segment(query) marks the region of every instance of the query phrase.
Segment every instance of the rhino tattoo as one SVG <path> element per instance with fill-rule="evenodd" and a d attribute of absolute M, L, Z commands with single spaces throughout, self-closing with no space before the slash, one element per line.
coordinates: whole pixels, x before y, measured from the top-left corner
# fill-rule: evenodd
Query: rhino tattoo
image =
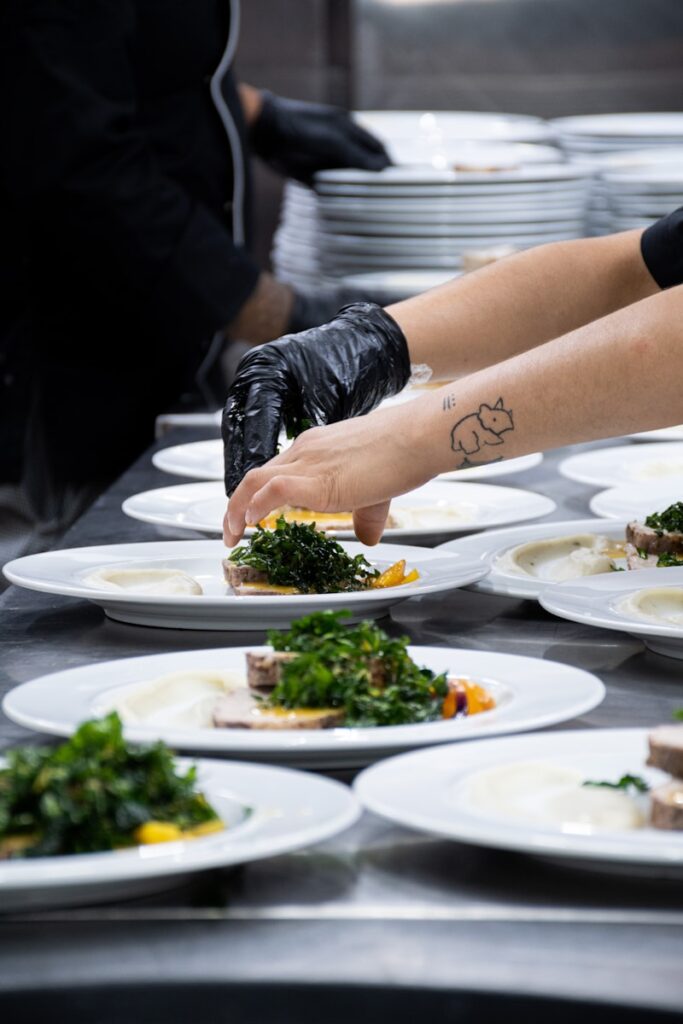
<path fill-rule="evenodd" d="M 504 444 L 504 439 L 500 436 L 507 431 L 514 429 L 514 425 L 511 411 L 503 408 L 503 399 L 499 398 L 494 406 L 484 404 L 480 405 L 478 412 L 470 414 L 459 420 L 455 425 L 451 433 L 451 447 L 454 452 L 462 452 L 468 462 L 468 456 L 477 454 L 486 446 L 494 446 Z"/>

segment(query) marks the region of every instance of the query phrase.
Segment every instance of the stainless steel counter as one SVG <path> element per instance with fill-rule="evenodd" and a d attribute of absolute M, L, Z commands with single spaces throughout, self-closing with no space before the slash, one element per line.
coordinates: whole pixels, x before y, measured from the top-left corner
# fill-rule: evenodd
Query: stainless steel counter
<path fill-rule="evenodd" d="M 323 984 L 328 997 L 341 986 L 389 986 L 392 992 L 413 987 L 459 997 L 457 1020 L 495 1020 L 493 1008 L 484 1011 L 471 992 L 594 1001 L 603 1008 L 580 1011 L 601 1022 L 611 1019 L 604 1005 L 648 1009 L 637 1019 L 654 1020 L 656 1008 L 678 1013 L 683 1001 L 683 886 L 667 879 L 636 879 L 443 842 L 397 828 L 366 814 L 357 826 L 315 849 L 204 877 L 155 899 L 101 907 L 0 918 L 0 1016 L 5 998 L 32 991 L 77 987 L 198 983 L 251 991 L 262 984 Z M 557 620 L 532 603 L 456 590 L 452 595 L 405 602 L 385 622 L 389 632 L 409 634 L 414 643 L 477 647 L 563 661 L 595 671 L 608 686 L 605 703 L 569 727 L 651 725 L 667 720 L 683 698 L 682 663 L 647 652 L 638 640 Z M 0 602 L 0 694 L 40 673 L 116 657 L 254 642 L 259 635 L 158 630 L 112 623 L 88 603 L 10 588 Z M 170 483 L 170 478 L 152 468 L 148 453 L 95 504 L 64 540 L 62 546 L 158 539 L 159 531 L 122 516 L 121 499 L 137 491 Z M 531 487 L 556 499 L 555 519 L 586 517 L 591 490 L 558 477 L 556 454 L 534 470 L 501 480 L 509 486 Z M 239 1000 L 231 1002 L 231 1021 L 309 1020 L 308 1016 L 247 1014 Z M 0 749 L 28 739 L 28 733 L 3 718 L 0 722 Z M 205 438 L 208 432 L 184 431 L 166 436 L 160 446 Z M 335 1021 L 342 1005 L 335 995 L 333 1004 L 317 1019 Z M 164 532 L 165 537 L 189 538 L 193 534 Z M 441 1009 L 431 1008 L 431 1020 L 441 1020 Z"/>

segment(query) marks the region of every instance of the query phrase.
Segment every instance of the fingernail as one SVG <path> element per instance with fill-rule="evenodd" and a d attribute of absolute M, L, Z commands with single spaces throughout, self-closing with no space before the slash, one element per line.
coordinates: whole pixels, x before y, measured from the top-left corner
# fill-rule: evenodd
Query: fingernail
<path fill-rule="evenodd" d="M 245 517 L 246 524 L 249 526 L 255 525 L 255 515 L 253 509 L 249 508 L 246 512 Z"/>

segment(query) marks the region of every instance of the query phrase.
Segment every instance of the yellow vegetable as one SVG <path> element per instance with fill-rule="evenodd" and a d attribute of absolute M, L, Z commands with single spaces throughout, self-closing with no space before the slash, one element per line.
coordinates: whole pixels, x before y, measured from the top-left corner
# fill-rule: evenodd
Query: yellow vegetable
<path fill-rule="evenodd" d="M 372 582 L 372 589 L 382 589 L 397 586 L 416 581 L 419 577 L 419 572 L 413 569 L 407 576 L 405 573 L 406 564 L 405 560 L 400 560 L 391 566 Z"/>
<path fill-rule="evenodd" d="M 142 845 L 162 843 L 166 842 L 177 841 L 183 838 L 183 833 L 179 827 L 171 823 L 150 820 L 141 825 L 134 833 L 134 837 L 137 842 Z"/>

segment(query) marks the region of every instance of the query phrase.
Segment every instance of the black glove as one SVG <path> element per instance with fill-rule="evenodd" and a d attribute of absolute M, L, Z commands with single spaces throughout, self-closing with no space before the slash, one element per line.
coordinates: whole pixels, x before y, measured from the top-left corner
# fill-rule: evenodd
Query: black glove
<path fill-rule="evenodd" d="M 382 143 L 352 120 L 346 112 L 336 107 L 285 99 L 264 91 L 262 110 L 251 129 L 251 142 L 254 152 L 279 173 L 308 185 L 312 184 L 316 171 L 335 168 L 348 167 L 380 171 L 391 163 Z"/>
<path fill-rule="evenodd" d="M 381 307 L 368 303 L 345 306 L 330 323 L 252 349 L 241 361 L 223 413 L 222 430 L 225 453 L 225 491 L 230 496 L 248 471 L 266 462 L 276 454 L 278 437 L 283 427 L 294 436 L 307 427 L 328 424 L 367 413 L 383 399 L 402 390 L 410 376 L 410 359 L 406 339 L 398 324 Z"/>

